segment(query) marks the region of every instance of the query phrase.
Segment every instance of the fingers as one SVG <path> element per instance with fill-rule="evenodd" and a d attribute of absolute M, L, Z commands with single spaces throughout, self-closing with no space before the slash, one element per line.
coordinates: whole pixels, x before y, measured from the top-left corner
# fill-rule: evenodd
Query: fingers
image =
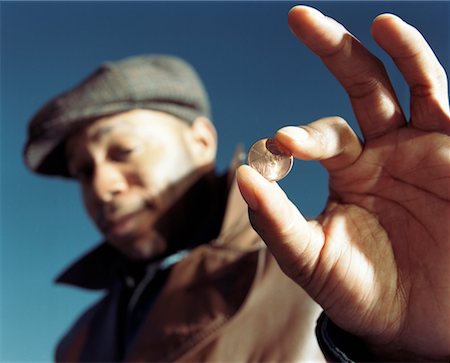
<path fill-rule="evenodd" d="M 414 127 L 426 130 L 450 131 L 449 104 L 447 78 L 444 70 L 431 49 L 421 34 L 414 28 L 396 16 L 389 14 L 382 14 L 375 19 L 372 26 L 372 34 L 379 45 L 390 55 L 405 78 L 410 88 L 411 98 L 411 121 Z"/>
<path fill-rule="evenodd" d="M 285 127 L 279 130 L 275 136 L 276 140 L 291 152 L 294 157 L 305 160 L 320 160 L 326 169 L 331 172 L 336 171 L 349 166 L 358 159 L 362 151 L 362 146 L 360 141 L 357 136 L 345 120 L 338 117 L 328 117 L 313 122 L 308 125 L 299 127 L 291 126 Z"/>
<path fill-rule="evenodd" d="M 356 116 L 362 131 L 366 139 L 374 138 L 405 125 L 405 118 L 382 63 L 362 46 L 357 39 L 350 34 L 344 27 L 332 19 L 326 17 L 316 10 L 305 6 L 296 6 L 289 13 L 289 25 L 296 36 L 307 46 L 318 55 L 346 90 L 349 96 Z"/>
<path fill-rule="evenodd" d="M 242 195 L 249 207 L 249 215 L 252 225 L 267 245 L 286 274 L 305 287 L 308 283 L 318 262 L 320 254 L 324 245 L 324 235 L 321 226 L 315 221 L 308 222 L 279 186 L 274 182 L 269 182 L 251 167 L 244 165 L 237 169 L 237 180 Z M 331 117 L 321 119 L 302 127 L 290 126 L 280 129 L 274 137 L 297 158 L 308 160 L 320 160 L 328 170 L 334 171 L 349 166 L 358 159 L 362 151 L 362 146 L 357 136 L 346 122 L 338 117 Z"/>
<path fill-rule="evenodd" d="M 237 171 L 237 180 L 242 195 L 249 207 L 249 216 L 253 227 L 265 242 L 286 274 L 299 283 L 304 283 L 311 275 L 318 260 L 323 243 L 323 233 L 315 222 L 308 222 L 301 214 L 278 185 L 274 182 L 269 182 L 256 171 L 247 165 L 241 165 Z"/>

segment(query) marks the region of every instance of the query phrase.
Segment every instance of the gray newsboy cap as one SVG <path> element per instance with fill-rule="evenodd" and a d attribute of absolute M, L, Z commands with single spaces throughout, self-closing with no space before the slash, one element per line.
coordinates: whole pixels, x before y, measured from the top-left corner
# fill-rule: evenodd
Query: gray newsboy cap
<path fill-rule="evenodd" d="M 100 117 L 139 108 L 168 112 L 190 123 L 199 116 L 210 117 L 208 96 L 200 79 L 194 69 L 181 59 L 172 56 L 160 55 L 145 55 L 132 57 L 116 62 L 105 63 L 74 88 L 57 96 L 44 105 L 29 122 L 28 137 L 24 151 L 25 164 L 36 173 L 51 175 L 70 176 L 66 166 L 64 143 L 68 135 L 85 124 Z"/>

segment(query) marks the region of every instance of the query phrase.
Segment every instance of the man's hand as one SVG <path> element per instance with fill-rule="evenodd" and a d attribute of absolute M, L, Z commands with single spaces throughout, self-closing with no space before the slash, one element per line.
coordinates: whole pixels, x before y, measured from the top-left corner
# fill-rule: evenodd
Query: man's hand
<path fill-rule="evenodd" d="M 342 328 L 365 339 L 378 354 L 403 359 L 449 359 L 450 355 L 450 137 L 450 120 L 446 74 L 432 51 L 418 31 L 394 15 L 381 15 L 374 20 L 371 32 L 378 43 L 394 60 L 410 87 L 411 97 L 411 121 L 407 122 L 382 64 L 338 23 L 313 9 L 300 6 L 292 9 L 289 15 L 289 25 L 299 39 L 318 55 L 347 91 L 364 138 L 362 143 L 344 120 L 336 117 L 321 119 L 306 126 L 282 128 L 275 136 L 295 157 L 305 160 L 320 160 L 330 175 L 330 195 L 326 208 L 316 220 L 307 221 L 275 182 L 269 182 L 248 166 L 241 166 L 238 171 L 238 182 L 244 198 L 248 203 L 251 223 L 267 244 L 285 272 L 308 292 L 324 309 L 329 318 Z"/>

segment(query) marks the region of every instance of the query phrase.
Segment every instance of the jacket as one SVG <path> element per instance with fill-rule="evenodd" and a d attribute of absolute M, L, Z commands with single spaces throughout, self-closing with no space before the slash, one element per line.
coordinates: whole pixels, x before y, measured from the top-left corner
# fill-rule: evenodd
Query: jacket
<path fill-rule="evenodd" d="M 151 308 L 145 315 L 138 331 L 125 352 L 124 361 L 139 362 L 268 362 L 325 361 L 314 334 L 315 323 L 320 313 L 320 308 L 303 290 L 283 274 L 276 262 L 250 224 L 247 213 L 247 208 L 233 179 L 219 238 L 208 243 L 196 247 L 172 267 L 166 281 Z M 56 350 L 56 361 L 113 361 L 118 358 L 114 351 L 117 344 L 117 307 L 121 284 L 112 284 L 107 290 L 105 296 L 81 316 L 60 341 Z M 65 272 L 57 281 L 87 288 L 99 288 L 89 278 L 90 269 L 98 265 L 96 257 L 97 250 L 86 256 Z"/>

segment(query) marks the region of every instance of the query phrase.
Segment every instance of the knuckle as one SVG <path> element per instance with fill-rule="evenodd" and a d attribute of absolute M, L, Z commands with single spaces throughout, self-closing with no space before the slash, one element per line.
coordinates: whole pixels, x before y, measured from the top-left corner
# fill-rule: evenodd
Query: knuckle
<path fill-rule="evenodd" d="M 308 130 L 310 137 L 312 137 L 315 141 L 317 145 L 315 152 L 317 157 L 321 158 L 324 154 L 325 156 L 329 143 L 329 134 L 322 124 L 317 124 L 309 126 L 308 125 Z"/>
<path fill-rule="evenodd" d="M 339 137 L 345 141 L 352 139 L 355 135 L 353 130 L 346 120 L 340 117 L 336 120 L 336 129 L 339 136 Z"/>
<path fill-rule="evenodd" d="M 423 98 L 430 97 L 433 93 L 432 87 L 431 85 L 423 84 L 415 84 L 410 87 L 410 92 L 412 97 Z"/>
<path fill-rule="evenodd" d="M 287 261 L 283 264 L 280 264 L 280 267 L 285 275 L 298 284 L 303 286 L 308 285 L 311 279 L 311 273 L 308 267 L 296 260 L 290 260 L 292 261 Z"/>
<path fill-rule="evenodd" d="M 342 143 L 351 139 L 353 132 L 350 127 L 346 120 L 339 116 L 334 116 L 329 118 L 327 124 L 324 126 L 326 127 L 321 134 L 322 141 L 323 147 L 327 149 L 327 154 L 333 155 L 336 153 L 336 149 L 340 149 Z"/>
<path fill-rule="evenodd" d="M 384 82 L 388 77 L 386 69 L 383 62 L 379 58 L 368 52 L 366 56 L 367 56 L 366 66 L 358 72 L 355 72 L 352 77 L 348 78 L 344 84 L 345 89 L 351 98 L 363 98 L 374 93 L 379 90 L 385 88 Z"/>
<path fill-rule="evenodd" d="M 332 116 L 330 119 L 336 128 L 340 130 L 344 130 L 349 128 L 349 126 L 346 120 L 339 116 Z"/>
<path fill-rule="evenodd" d="M 371 95 L 383 88 L 382 87 L 382 84 L 378 78 L 374 76 L 370 76 L 362 81 L 357 81 L 352 83 L 347 86 L 347 92 L 350 97 L 354 99 L 361 99 Z"/>
<path fill-rule="evenodd" d="M 335 58 L 344 56 L 350 53 L 353 46 L 356 40 L 342 25 L 338 23 L 333 19 L 330 18 L 330 21 L 334 22 L 340 28 L 343 35 L 341 41 L 336 46 L 331 49 L 324 51 L 318 53 L 319 56 L 326 61 L 333 61 Z"/>

